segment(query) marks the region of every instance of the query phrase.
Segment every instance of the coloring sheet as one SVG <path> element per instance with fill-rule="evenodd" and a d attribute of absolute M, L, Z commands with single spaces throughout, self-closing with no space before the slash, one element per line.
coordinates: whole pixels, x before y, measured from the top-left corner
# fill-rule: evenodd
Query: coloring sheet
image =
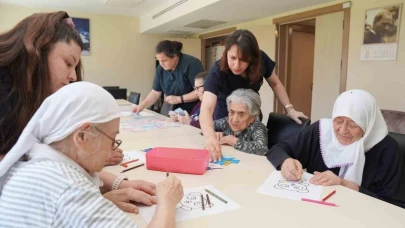
<path fill-rule="evenodd" d="M 146 118 L 145 119 L 141 118 L 138 119 L 134 118 L 127 118 L 129 119 L 121 120 L 120 123 L 120 133 L 137 132 L 149 131 L 151 130 L 168 128 L 173 127 L 179 127 L 182 125 L 180 124 L 175 122 L 169 121 L 162 119 L 154 118 L 150 119 Z"/>
<path fill-rule="evenodd" d="M 280 171 L 275 170 L 271 174 L 262 185 L 258 190 L 257 193 L 286 198 L 296 200 L 300 200 L 303 198 L 318 200 L 320 199 L 322 191 L 322 186 L 317 186 L 309 183 L 309 181 L 313 175 L 305 172 L 303 174 L 301 180 L 297 181 L 289 181 L 283 178 Z"/>
<path fill-rule="evenodd" d="M 136 151 L 134 150 L 130 150 L 132 151 L 123 151 L 123 155 L 124 155 L 122 163 L 124 163 L 132 160 L 139 159 L 139 162 L 146 162 L 146 160 L 145 153 Z"/>
<path fill-rule="evenodd" d="M 120 116 L 122 117 L 126 116 L 130 116 L 134 113 L 131 111 L 122 111 L 124 112 L 120 112 Z M 138 114 L 142 117 L 149 117 L 154 116 L 154 114 L 146 112 L 141 112 Z"/>
<path fill-rule="evenodd" d="M 216 214 L 221 213 L 232 210 L 239 209 L 240 207 L 237 203 L 228 198 L 217 189 L 212 186 L 203 186 L 194 188 L 184 189 L 184 195 L 182 200 L 177 204 L 176 209 L 176 221 L 182 221 L 196 218 L 208 215 Z M 156 205 L 148 207 L 149 206 L 139 206 L 140 213 L 147 223 L 150 223 L 154 215 L 156 209 Z M 206 188 L 226 201 L 228 202 L 226 204 L 212 195 L 205 191 Z M 209 199 L 207 201 L 207 193 Z M 204 205 L 204 211 L 203 208 L 203 203 Z"/>

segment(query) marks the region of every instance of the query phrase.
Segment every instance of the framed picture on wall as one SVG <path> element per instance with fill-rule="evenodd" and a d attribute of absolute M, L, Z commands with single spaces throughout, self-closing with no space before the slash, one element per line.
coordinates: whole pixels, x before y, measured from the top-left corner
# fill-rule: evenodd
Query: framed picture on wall
<path fill-rule="evenodd" d="M 89 19 L 81 18 L 72 18 L 73 22 L 74 22 L 75 26 L 78 31 L 80 35 L 84 45 L 84 49 L 82 51 L 82 55 L 85 56 L 89 56 L 90 54 L 90 28 Z"/>
<path fill-rule="evenodd" d="M 363 39 L 363 44 L 361 54 L 361 61 L 376 60 L 396 60 L 397 54 L 397 50 L 399 39 L 399 32 L 401 17 L 402 4 L 397 4 L 395 5 L 385 6 L 380 8 L 372 9 L 367 10 L 365 14 L 364 34 Z"/>

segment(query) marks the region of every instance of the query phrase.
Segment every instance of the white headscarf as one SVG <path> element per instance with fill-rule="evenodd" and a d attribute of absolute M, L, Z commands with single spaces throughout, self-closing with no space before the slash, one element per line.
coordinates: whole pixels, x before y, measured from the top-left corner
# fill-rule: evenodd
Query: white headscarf
<path fill-rule="evenodd" d="M 84 123 L 106 123 L 120 116 L 117 104 L 114 98 L 105 90 L 99 86 L 88 82 L 76 82 L 63 87 L 45 100 L 24 129 L 17 142 L 0 162 L 0 188 L 3 186 L 5 179 L 10 168 L 25 154 L 33 148 L 38 148 L 37 144 L 46 145 L 64 139 L 72 133 Z M 54 160 L 61 157 L 48 151 L 48 154 L 37 155 L 33 157 L 45 157 L 49 159 Z"/>
<path fill-rule="evenodd" d="M 332 119 L 324 119 L 320 120 L 320 143 L 323 160 L 328 168 L 333 168 L 340 167 L 340 171 L 339 176 L 355 183 L 360 186 L 362 181 L 363 172 L 365 161 L 365 153 L 386 137 L 388 133 L 387 126 L 380 110 L 373 96 L 367 92 L 362 90 L 352 90 L 342 93 L 337 99 L 333 107 Z M 347 146 L 340 144 L 333 130 L 333 120 L 340 116 L 347 117 L 351 119 L 365 132 L 363 137 L 359 140 Z"/>

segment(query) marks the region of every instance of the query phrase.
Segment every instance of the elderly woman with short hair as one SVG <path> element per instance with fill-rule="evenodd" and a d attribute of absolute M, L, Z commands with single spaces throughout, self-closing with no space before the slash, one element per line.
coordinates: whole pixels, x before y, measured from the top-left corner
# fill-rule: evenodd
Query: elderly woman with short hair
<path fill-rule="evenodd" d="M 111 154 L 122 142 L 115 138 L 119 132 L 119 111 L 115 100 L 109 93 L 99 86 L 86 82 L 77 82 L 63 87 L 45 100 L 24 129 L 17 142 L 0 162 L 0 227 L 136 227 L 135 223 L 122 211 L 100 193 L 99 187 L 103 185 L 97 174 L 103 169 L 107 159 Z M 179 180 L 172 175 L 157 185 L 156 193 L 157 207 L 154 217 L 148 227 L 175 227 L 175 207 L 183 195 L 183 189 Z M 27 159 L 22 159 L 23 155 L 27 155 Z"/>
<path fill-rule="evenodd" d="M 258 116 L 260 112 L 261 101 L 259 95 L 251 89 L 238 89 L 233 92 L 226 99 L 228 110 L 228 117 L 217 120 L 214 123 L 214 128 L 217 133 L 217 138 L 220 142 L 221 145 L 227 144 L 234 147 L 234 148 L 243 152 L 259 155 L 266 155 L 268 151 L 268 138 L 267 129 L 264 124 L 260 122 Z"/>

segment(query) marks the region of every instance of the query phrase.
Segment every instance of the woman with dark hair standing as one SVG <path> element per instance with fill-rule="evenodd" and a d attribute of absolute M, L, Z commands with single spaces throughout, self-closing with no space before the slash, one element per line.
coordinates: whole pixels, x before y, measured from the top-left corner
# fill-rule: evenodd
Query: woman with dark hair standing
<path fill-rule="evenodd" d="M 198 102 L 198 97 L 195 93 L 193 88 L 195 76 L 199 73 L 204 71 L 200 60 L 194 57 L 181 52 L 182 46 L 181 42 L 165 40 L 159 43 L 156 48 L 156 57 L 160 64 L 157 68 L 152 90 L 141 104 L 134 108 L 134 113 L 139 113 L 144 109 L 154 104 L 161 96 L 162 92 L 166 95 L 165 101 L 174 106 L 174 110 L 179 107 L 190 113 L 194 107 Z"/>
<path fill-rule="evenodd" d="M 263 83 L 263 77 L 270 86 L 278 99 L 283 105 L 289 117 L 301 125 L 300 117 L 308 118 L 301 112 L 295 111 L 289 100 L 288 96 L 284 87 L 275 73 L 275 62 L 270 59 L 267 54 L 260 50 L 255 36 L 249 30 L 237 30 L 227 37 L 225 49 L 221 60 L 216 62 L 210 71 L 204 86 L 205 91 L 201 109 L 200 120 L 200 124 L 206 140 L 206 148 L 210 150 L 211 154 L 211 158 L 215 161 L 222 157 L 220 144 L 215 134 L 212 116 L 214 116 L 214 120 L 220 119 L 228 115 L 226 99 L 233 91 L 240 88 L 251 89 L 258 93 Z"/>
<path fill-rule="evenodd" d="M 0 34 L 0 163 L 9 160 L 10 156 L 8 153 L 18 140 L 23 130 L 34 114 L 39 108 L 45 99 L 69 83 L 82 80 L 81 52 L 83 48 L 83 44 L 80 35 L 74 28 L 74 23 L 67 13 L 62 11 L 53 13 L 37 13 L 25 18 L 9 31 Z M 151 195 L 155 194 L 156 185 L 143 181 L 129 181 L 122 177 L 103 171 L 98 174 L 104 185 L 100 189 L 104 196 L 126 212 L 137 212 L 136 206 L 127 202 L 133 200 L 151 205 L 155 200 Z M 122 161 L 122 150 L 113 151 L 114 155 L 107 160 L 107 164 L 116 164 Z"/>

